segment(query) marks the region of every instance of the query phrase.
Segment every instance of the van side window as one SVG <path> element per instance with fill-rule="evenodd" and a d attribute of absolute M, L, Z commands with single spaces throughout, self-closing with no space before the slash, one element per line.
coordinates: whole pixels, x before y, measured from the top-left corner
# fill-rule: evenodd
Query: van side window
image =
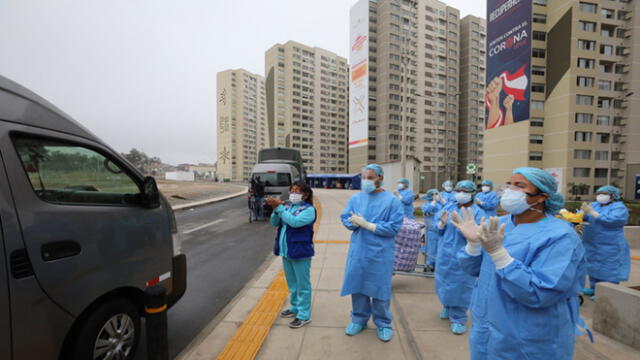
<path fill-rule="evenodd" d="M 32 187 L 39 198 L 48 202 L 64 204 L 125 205 L 139 204 L 141 198 L 139 186 L 120 166 L 96 151 L 80 146 L 43 138 L 19 136 L 13 136 L 13 142 Z"/>

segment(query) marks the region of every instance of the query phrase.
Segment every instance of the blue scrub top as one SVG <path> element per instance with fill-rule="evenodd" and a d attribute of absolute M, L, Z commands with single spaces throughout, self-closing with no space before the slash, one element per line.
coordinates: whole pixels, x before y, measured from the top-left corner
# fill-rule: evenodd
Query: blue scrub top
<path fill-rule="evenodd" d="M 497 212 L 497 208 L 499 203 L 499 199 L 495 192 L 491 191 L 486 193 L 480 192 L 476 194 L 476 198 L 482 202 L 481 206 L 480 203 L 478 206 L 483 209 L 487 216 L 496 216 Z"/>
<path fill-rule="evenodd" d="M 314 206 L 309 206 L 297 214 L 295 214 L 302 204 L 298 204 L 294 205 L 289 203 L 284 205 L 280 205 L 272 212 L 270 220 L 271 224 L 276 227 L 282 225 L 282 227 L 279 238 L 280 256 L 286 257 L 287 252 L 286 231 L 288 226 L 292 226 L 294 228 L 298 228 L 310 224 L 315 220 L 316 214 Z"/>
<path fill-rule="evenodd" d="M 403 206 L 404 216 L 411 219 L 415 219 L 414 212 L 413 204 L 414 198 L 414 194 L 412 190 L 407 188 L 408 189 L 397 190 L 400 195 L 401 199 L 400 199 Z"/>

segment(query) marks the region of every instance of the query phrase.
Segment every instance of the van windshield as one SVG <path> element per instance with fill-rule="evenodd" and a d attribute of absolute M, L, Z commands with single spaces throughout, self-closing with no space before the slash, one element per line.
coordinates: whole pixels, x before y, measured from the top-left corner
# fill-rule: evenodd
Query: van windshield
<path fill-rule="evenodd" d="M 290 174 L 286 173 L 254 173 L 252 178 L 256 179 L 259 176 L 262 183 L 266 186 L 277 186 L 282 187 L 287 186 L 287 187 L 291 185 L 291 178 Z"/>

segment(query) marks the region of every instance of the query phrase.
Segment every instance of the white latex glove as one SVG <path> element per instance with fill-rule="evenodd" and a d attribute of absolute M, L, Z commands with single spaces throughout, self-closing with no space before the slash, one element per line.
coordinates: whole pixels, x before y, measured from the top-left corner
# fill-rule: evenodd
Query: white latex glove
<path fill-rule="evenodd" d="M 462 216 L 456 212 L 452 212 L 451 217 L 452 218 L 451 222 L 462 234 L 467 240 L 466 250 L 469 255 L 475 256 L 480 255 L 482 246 L 480 240 L 481 226 L 476 223 L 473 211 L 470 207 L 468 208 L 462 207 L 461 210 Z M 483 217 L 480 223 L 484 223 L 485 218 Z"/>
<path fill-rule="evenodd" d="M 504 247 L 503 244 L 505 224 L 499 225 L 499 221 L 498 217 L 491 217 L 488 224 L 483 221 L 481 228 L 482 229 L 479 237 L 483 248 L 491 257 L 497 269 L 502 269 L 511 263 L 513 259 Z"/>
<path fill-rule="evenodd" d="M 600 216 L 600 214 L 592 208 L 591 204 L 589 204 L 585 202 L 583 202 L 581 206 L 581 210 L 585 213 L 590 215 L 594 217 L 596 217 Z"/>
<path fill-rule="evenodd" d="M 446 204 L 446 200 L 443 198 L 445 197 L 439 196 L 439 202 L 440 200 L 441 204 L 445 205 Z"/>
<path fill-rule="evenodd" d="M 400 199 L 402 198 L 402 197 L 398 191 L 394 191 L 393 194 L 394 196 Z"/>
<path fill-rule="evenodd" d="M 483 206 L 483 203 L 480 199 L 476 197 L 475 200 L 476 203 L 481 206 L 482 204 Z"/>
<path fill-rule="evenodd" d="M 368 230 L 375 233 L 376 227 L 377 226 L 373 223 L 367 222 L 361 214 L 359 214 L 351 213 L 352 216 L 350 217 L 349 221 L 353 224 L 362 228 Z"/>
<path fill-rule="evenodd" d="M 441 215 L 439 220 L 438 227 L 440 229 L 444 229 L 445 226 L 447 222 L 448 218 L 449 215 L 447 211 L 443 211 Z"/>

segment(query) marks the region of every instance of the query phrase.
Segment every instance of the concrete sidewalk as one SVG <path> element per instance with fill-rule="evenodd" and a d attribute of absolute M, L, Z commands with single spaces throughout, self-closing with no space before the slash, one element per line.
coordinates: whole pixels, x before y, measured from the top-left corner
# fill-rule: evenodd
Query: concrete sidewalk
<path fill-rule="evenodd" d="M 386 344 L 377 339 L 374 324 L 370 320 L 368 329 L 354 337 L 344 335 L 344 328 L 350 321 L 351 297 L 341 297 L 340 292 L 349 244 L 343 243 L 350 238 L 350 232 L 343 227 L 338 217 L 353 191 L 313 189 L 321 204 L 322 215 L 316 237 L 316 254 L 312 262 L 311 278 L 313 289 L 312 322 L 301 329 L 290 329 L 287 325 L 290 320 L 277 317 L 257 355 L 257 359 L 444 359 L 469 359 L 467 335 L 457 336 L 450 333 L 448 321 L 440 320 L 438 316 L 441 306 L 434 290 L 434 279 L 394 275 L 392 310 L 394 318 L 394 339 Z M 268 268 L 247 286 L 210 329 L 204 333 L 181 358 L 190 360 L 215 358 L 220 353 L 264 294 L 274 278 L 282 269 L 281 260 L 275 257 Z M 596 334 L 596 344 L 590 344 L 584 336 L 577 339 L 575 359 L 639 359 L 638 351 Z M 588 322 L 594 304 L 588 299 L 583 309 L 583 314 Z M 638 282 L 640 263 L 634 260 L 634 281 Z M 282 309 L 289 308 L 286 301 Z"/>

